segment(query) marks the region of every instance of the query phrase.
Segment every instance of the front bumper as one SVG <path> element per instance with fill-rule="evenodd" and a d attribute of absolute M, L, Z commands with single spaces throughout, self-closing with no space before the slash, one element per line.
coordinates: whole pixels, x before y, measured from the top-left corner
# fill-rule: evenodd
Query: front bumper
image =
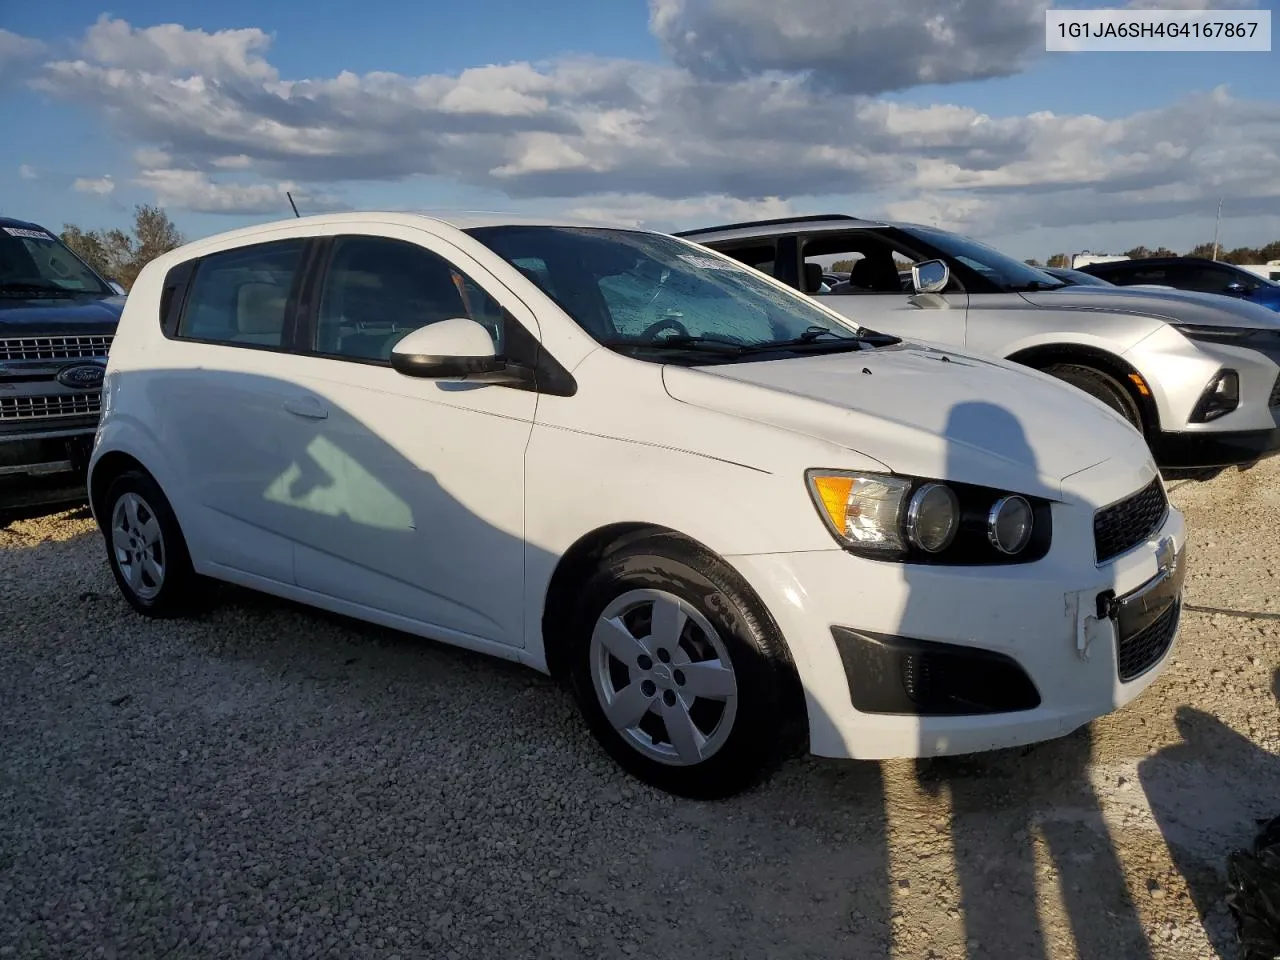
<path fill-rule="evenodd" d="M 7 430 L 0 433 L 0 476 L 42 476 L 59 473 L 80 473 L 86 469 L 91 452 L 98 420 L 96 416 L 44 425 L 37 429 Z"/>
<path fill-rule="evenodd" d="M 1280 452 L 1280 428 L 1258 430 L 1218 432 L 1185 432 L 1161 431 L 1149 440 L 1153 455 L 1162 468 L 1191 469 L 1225 467 L 1251 464 Z"/>
<path fill-rule="evenodd" d="M 735 557 L 731 561 L 765 600 L 789 644 L 806 692 L 812 754 L 857 759 L 908 758 L 970 753 L 1029 744 L 1062 736 L 1132 701 L 1160 674 L 1176 646 L 1178 606 L 1173 607 L 1158 649 L 1135 677 L 1122 679 L 1125 668 L 1118 650 L 1118 624 L 1123 618 L 1130 630 L 1144 626 L 1138 599 L 1113 618 L 1100 604 L 1100 597 L 1133 598 L 1146 588 L 1166 598 L 1171 588 L 1161 564 L 1171 547 L 1185 570 L 1185 525 L 1181 514 L 1171 506 L 1164 522 L 1148 541 L 1100 566 L 1066 562 L 1056 549 L 1044 560 L 1019 568 L 932 568 L 862 561 L 839 550 Z M 1031 708 L 952 715 L 868 712 L 854 706 L 856 685 L 866 686 L 866 676 L 851 677 L 832 628 L 980 650 L 1017 666 L 1034 687 L 1037 701 Z M 887 670 L 876 681 L 889 686 L 902 683 L 902 676 Z M 1180 595 L 1181 573 L 1171 589 Z"/>

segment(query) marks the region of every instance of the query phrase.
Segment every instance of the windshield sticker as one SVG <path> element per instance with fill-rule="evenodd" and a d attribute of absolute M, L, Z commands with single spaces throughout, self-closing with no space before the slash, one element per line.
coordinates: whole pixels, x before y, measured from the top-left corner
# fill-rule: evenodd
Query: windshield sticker
<path fill-rule="evenodd" d="M 735 265 L 717 260 L 713 258 L 690 254 L 680 254 L 680 259 L 702 269 L 715 270 L 735 270 Z"/>
<path fill-rule="evenodd" d="M 47 232 L 22 228 L 4 227 L 5 232 L 12 236 L 24 238 L 48 241 L 55 239 Z"/>

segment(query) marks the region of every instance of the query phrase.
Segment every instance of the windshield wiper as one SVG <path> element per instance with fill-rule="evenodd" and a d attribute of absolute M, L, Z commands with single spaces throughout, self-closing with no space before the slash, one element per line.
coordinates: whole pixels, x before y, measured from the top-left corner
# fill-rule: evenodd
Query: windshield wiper
<path fill-rule="evenodd" d="M 1071 285 L 1067 282 L 1047 283 L 1043 281 L 1030 281 L 1029 283 L 1011 287 L 1011 292 L 1037 292 L 1055 290 Z"/>
<path fill-rule="evenodd" d="M 625 339 L 615 339 L 600 341 L 604 347 L 651 350 L 679 350 L 702 351 L 735 355 L 748 348 L 745 345 L 710 337 L 676 335 L 653 341 L 645 341 Z"/>

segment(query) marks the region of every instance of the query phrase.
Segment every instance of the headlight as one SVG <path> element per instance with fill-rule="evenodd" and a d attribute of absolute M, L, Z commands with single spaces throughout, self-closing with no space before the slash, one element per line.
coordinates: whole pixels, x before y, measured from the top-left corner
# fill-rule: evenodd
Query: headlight
<path fill-rule="evenodd" d="M 906 523 L 907 537 L 912 544 L 929 553 L 937 553 L 945 549 L 953 542 L 959 523 L 959 506 L 957 497 L 951 489 L 941 483 L 925 483 L 914 492 L 908 504 Z"/>
<path fill-rule="evenodd" d="M 1024 550 L 1034 531 L 1034 517 L 1031 505 L 1023 496 L 1013 495 L 1001 499 L 993 506 L 988 515 L 988 538 L 990 543 L 1003 554 L 1014 555 Z"/>
<path fill-rule="evenodd" d="M 811 496 L 829 530 L 847 551 L 870 558 L 915 563 L 964 565 L 1032 562 L 1046 555 L 1051 537 L 1051 508 L 1048 501 L 985 487 L 879 473 L 811 470 L 806 475 Z"/>
<path fill-rule="evenodd" d="M 1198 423 L 1209 422 L 1236 410 L 1240 401 L 1240 383 L 1238 373 L 1234 370 L 1226 369 L 1215 375 L 1207 385 L 1191 415 L 1191 422 Z"/>
<path fill-rule="evenodd" d="M 1224 326 L 1215 326 L 1174 323 L 1173 328 L 1186 337 L 1192 340 L 1251 347 L 1264 345 L 1268 341 L 1273 343 L 1280 338 L 1280 330 L 1272 328 L 1259 328 Z"/>

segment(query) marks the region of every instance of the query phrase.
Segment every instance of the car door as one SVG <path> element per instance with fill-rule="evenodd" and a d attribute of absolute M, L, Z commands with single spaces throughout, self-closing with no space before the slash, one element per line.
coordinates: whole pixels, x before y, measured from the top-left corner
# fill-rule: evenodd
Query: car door
<path fill-rule="evenodd" d="M 801 278 L 802 290 L 845 316 L 871 328 L 913 340 L 963 346 L 966 339 L 968 296 L 956 278 L 946 292 L 939 294 L 916 294 L 912 287 L 910 267 L 926 258 L 873 230 L 859 229 L 809 234 L 800 238 Z M 826 290 L 819 283 L 821 273 L 828 271 L 841 275 L 847 272 L 849 277 Z"/>
<path fill-rule="evenodd" d="M 309 241 L 304 238 L 290 238 L 222 250 L 177 267 L 166 279 L 161 326 L 168 340 L 163 363 L 149 373 L 147 390 L 156 440 L 169 459 L 175 482 L 170 496 L 181 508 L 183 525 L 193 553 L 218 574 L 234 580 L 256 577 L 290 585 L 293 581 L 293 544 L 289 533 L 290 519 L 264 495 L 286 456 L 292 417 L 287 409 L 302 401 L 301 387 L 290 381 L 287 360 L 293 339 L 293 323 Z"/>
<path fill-rule="evenodd" d="M 533 313 L 466 254 L 444 240 L 419 229 L 379 225 L 378 236 L 356 230 L 328 239 L 322 267 L 310 281 L 305 309 L 306 353 L 288 358 L 289 379 L 305 388 L 306 404 L 292 411 L 290 448 L 298 454 L 267 492 L 271 500 L 294 507 L 295 576 L 299 587 L 456 634 L 513 645 L 523 644 L 524 457 L 536 408 L 537 393 L 503 386 L 413 378 L 396 373 L 388 362 L 393 345 L 414 328 L 454 317 L 469 317 L 487 326 L 500 354 L 513 323 L 537 338 L 539 331 Z"/>

